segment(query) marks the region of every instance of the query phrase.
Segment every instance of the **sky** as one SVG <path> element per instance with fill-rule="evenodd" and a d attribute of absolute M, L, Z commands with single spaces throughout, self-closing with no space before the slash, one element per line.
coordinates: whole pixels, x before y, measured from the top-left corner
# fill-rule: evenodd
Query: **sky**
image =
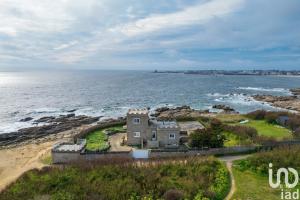
<path fill-rule="evenodd" d="M 160 70 L 203 69 L 267 69 L 300 70 L 300 0 L 173 0 L 68 0 L 0 0 L 0 69 L 26 68 L 53 69 L 117 69 L 148 70 L 156 69 Z"/>

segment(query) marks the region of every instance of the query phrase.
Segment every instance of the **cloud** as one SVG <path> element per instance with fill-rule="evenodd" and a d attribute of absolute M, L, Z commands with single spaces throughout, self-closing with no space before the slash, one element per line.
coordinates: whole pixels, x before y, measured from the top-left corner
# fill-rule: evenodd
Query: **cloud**
<path fill-rule="evenodd" d="M 76 41 L 70 41 L 72 42 L 65 43 L 53 48 L 55 50 L 60 50 L 68 48 L 77 44 L 78 44 L 78 41 L 74 40 Z"/>
<path fill-rule="evenodd" d="M 205 23 L 209 20 L 216 17 L 221 17 L 234 11 L 239 7 L 240 7 L 244 0 L 228 0 L 224 1 L 220 0 L 214 0 L 206 3 L 190 7 L 178 12 L 167 14 L 154 15 L 149 17 L 132 22 L 113 29 L 112 30 L 116 31 L 120 31 L 124 34 L 128 36 L 134 36 L 139 34 L 151 32 L 156 31 L 162 29 L 166 29 L 179 26 L 184 26 L 196 24 L 201 24 Z"/>
<path fill-rule="evenodd" d="M 131 0 L 124 2 L 120 0 L 55 0 L 28 0 L 24 1 L 12 0 L 0 0 L 0 62 L 13 66 L 53 66 L 86 68 L 90 67 L 103 69 L 112 67 L 124 69 L 181 68 L 189 67 L 202 68 L 217 67 L 221 68 L 250 66 L 251 67 L 266 68 L 274 66 L 279 66 L 289 68 L 299 68 L 300 64 L 300 13 L 300 0 L 294 0 L 285 1 L 279 0 L 247 0 L 161 0 L 154 3 L 150 0 L 139 1 Z"/>

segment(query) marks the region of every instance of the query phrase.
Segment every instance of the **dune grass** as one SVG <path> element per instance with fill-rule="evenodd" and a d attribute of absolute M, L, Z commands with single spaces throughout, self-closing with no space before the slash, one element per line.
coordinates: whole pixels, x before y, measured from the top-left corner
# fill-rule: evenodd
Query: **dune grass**
<path fill-rule="evenodd" d="M 138 164 L 131 161 L 119 160 L 120 161 L 110 159 L 101 161 L 102 162 L 87 165 L 84 163 L 72 166 L 50 168 L 50 167 L 39 170 L 35 169 L 26 173 L 0 195 L 0 200 L 15 199 L 13 200 L 34 199 L 56 199 L 73 200 L 96 199 L 119 200 L 129 200 L 127 199 L 137 200 L 174 199 L 175 194 L 178 198 L 176 199 L 206 199 L 219 200 L 224 199 L 230 188 L 230 181 L 229 174 L 224 164 L 212 157 L 197 157 L 187 159 L 177 158 L 173 158 L 169 160 L 157 160 Z"/>

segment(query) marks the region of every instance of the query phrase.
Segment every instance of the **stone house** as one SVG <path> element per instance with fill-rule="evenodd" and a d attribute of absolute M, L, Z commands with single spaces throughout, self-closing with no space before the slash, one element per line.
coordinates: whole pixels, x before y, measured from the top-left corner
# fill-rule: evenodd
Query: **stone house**
<path fill-rule="evenodd" d="M 155 118 L 150 118 L 148 109 L 130 109 L 127 114 L 127 145 L 141 145 L 142 147 L 153 148 L 163 147 L 166 148 L 177 147 L 179 146 L 180 132 L 180 128 L 176 121 L 160 121 Z"/>

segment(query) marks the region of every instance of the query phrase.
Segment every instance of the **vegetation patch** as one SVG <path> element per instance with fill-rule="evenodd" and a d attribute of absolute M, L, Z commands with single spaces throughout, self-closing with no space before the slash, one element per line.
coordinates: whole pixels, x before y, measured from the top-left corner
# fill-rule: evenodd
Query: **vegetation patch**
<path fill-rule="evenodd" d="M 236 185 L 236 191 L 234 194 L 232 199 L 239 199 L 244 200 L 248 199 L 255 200 L 271 200 L 280 199 L 280 192 L 279 190 L 275 190 L 273 189 L 269 186 L 268 177 L 259 175 L 253 172 L 248 170 L 242 171 L 235 167 L 233 167 L 233 174 L 235 179 Z"/>
<path fill-rule="evenodd" d="M 233 199 L 251 199 L 256 200 L 264 199 L 268 200 L 279 199 L 281 194 L 280 188 L 272 189 L 269 185 L 268 175 L 269 163 L 273 164 L 272 170 L 276 173 L 278 169 L 283 167 L 286 168 L 291 167 L 295 169 L 299 172 L 300 168 L 300 147 L 295 146 L 293 147 L 277 148 L 273 151 L 257 153 L 247 159 L 236 161 L 234 165 L 233 171 L 237 187 L 236 193 L 234 195 Z M 299 184 L 290 191 L 294 191 L 300 188 Z M 276 178 L 274 172 L 274 181 Z"/>
<path fill-rule="evenodd" d="M 155 160 L 135 163 L 131 161 L 124 162 L 124 160 L 108 160 L 104 162 L 92 164 L 93 163 L 73 166 L 67 166 L 59 168 L 45 168 L 40 171 L 36 170 L 29 171 L 3 192 L 0 197 L 0 200 L 12 199 L 33 199 L 45 196 L 54 199 L 64 199 L 68 200 L 75 199 L 96 199 L 119 200 L 127 199 L 138 200 L 151 200 L 164 199 L 168 200 L 185 199 L 198 200 L 211 199 L 222 200 L 227 194 L 230 187 L 230 181 L 229 174 L 224 164 L 212 157 L 181 158 L 169 160 Z"/>
<path fill-rule="evenodd" d="M 118 133 L 126 132 L 126 128 L 125 130 L 122 125 L 117 125 L 119 126 L 114 126 L 107 128 L 94 131 L 90 133 L 86 136 L 87 143 L 86 150 L 91 151 L 104 151 L 109 149 L 110 147 L 108 141 L 108 136 Z"/>
<path fill-rule="evenodd" d="M 242 124 L 239 125 L 245 126 L 252 127 L 256 129 L 258 133 L 258 135 L 275 138 L 278 139 L 290 139 L 292 138 L 292 134 L 291 131 L 284 127 L 280 126 L 276 124 L 272 124 L 268 123 L 264 120 L 249 120 L 249 122 Z"/>
<path fill-rule="evenodd" d="M 86 149 L 90 151 L 98 151 L 106 149 L 109 147 L 108 140 L 108 136 L 105 134 L 103 129 L 101 130 L 99 130 L 89 133 L 86 138 L 87 144 Z"/>

